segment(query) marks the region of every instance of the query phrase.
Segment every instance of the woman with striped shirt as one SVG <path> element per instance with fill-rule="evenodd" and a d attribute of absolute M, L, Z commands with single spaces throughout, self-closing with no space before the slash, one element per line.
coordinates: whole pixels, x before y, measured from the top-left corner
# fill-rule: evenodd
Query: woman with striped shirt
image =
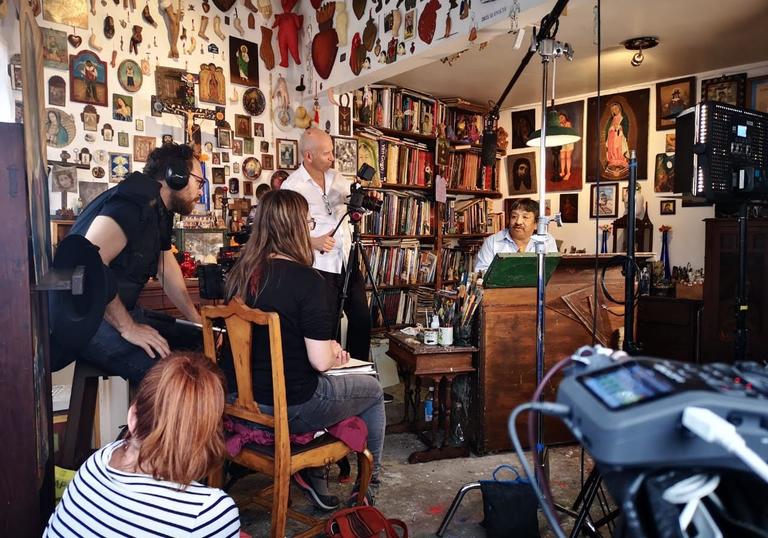
<path fill-rule="evenodd" d="M 159 361 L 145 376 L 128 414 L 129 433 L 126 438 L 103 447 L 85 462 L 67 488 L 44 533 L 44 537 L 101 536 L 237 537 L 241 535 L 238 508 L 225 492 L 195 483 L 223 460 L 224 448 L 221 425 L 224 403 L 222 378 L 212 363 L 199 354 L 183 353 Z"/>

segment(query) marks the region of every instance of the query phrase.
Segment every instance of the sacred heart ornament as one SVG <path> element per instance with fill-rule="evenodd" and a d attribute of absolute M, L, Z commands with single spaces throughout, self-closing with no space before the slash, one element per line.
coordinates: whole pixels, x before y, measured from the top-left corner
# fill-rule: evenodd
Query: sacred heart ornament
<path fill-rule="evenodd" d="M 427 44 L 431 44 L 436 29 L 437 11 L 441 6 L 438 0 L 429 0 L 423 10 L 418 22 L 418 33 L 421 40 Z"/>
<path fill-rule="evenodd" d="M 315 10 L 316 10 L 320 9 L 322 2 L 322 0 L 310 0 L 310 3 Z"/>
<path fill-rule="evenodd" d="M 366 5 L 366 0 L 353 0 L 353 11 L 357 19 L 361 20 L 364 14 Z"/>
<path fill-rule="evenodd" d="M 362 38 L 364 46 L 367 51 L 372 51 L 375 41 L 377 32 L 377 28 L 372 15 L 372 10 L 369 13 L 369 18 L 364 29 Z"/>
<path fill-rule="evenodd" d="M 227 12 L 235 4 L 236 0 L 213 0 L 213 4 L 223 12 Z"/>
<path fill-rule="evenodd" d="M 356 32 L 352 39 L 350 53 L 350 69 L 356 76 L 360 74 L 365 56 L 365 52 L 359 32 Z"/>
<path fill-rule="evenodd" d="M 336 4 L 335 2 L 328 2 L 315 12 L 319 28 L 319 32 L 314 37 L 312 43 L 312 61 L 316 71 L 322 79 L 328 79 L 334 66 L 338 50 L 338 36 L 332 25 Z"/>
<path fill-rule="evenodd" d="M 69 43 L 73 48 L 77 48 L 81 45 L 82 41 L 82 37 L 76 35 L 70 34 L 69 34 L 67 38 L 67 39 Z"/>

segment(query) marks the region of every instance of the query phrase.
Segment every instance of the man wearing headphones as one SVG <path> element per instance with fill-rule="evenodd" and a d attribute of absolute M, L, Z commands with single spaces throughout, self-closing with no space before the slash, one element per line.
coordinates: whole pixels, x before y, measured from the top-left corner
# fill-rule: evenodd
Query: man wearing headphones
<path fill-rule="evenodd" d="M 61 369 L 74 359 L 85 360 L 112 374 L 119 375 L 137 384 L 157 358 L 166 357 L 170 352 L 169 338 L 175 349 L 178 343 L 187 347 L 199 347 L 201 334 L 182 330 L 167 323 L 158 324 L 136 305 L 139 296 L 150 277 L 157 276 L 167 296 L 188 320 L 199 323 L 201 319 L 188 294 L 180 268 L 171 250 L 171 237 L 174 213 L 189 215 L 200 195 L 205 181 L 200 164 L 189 146 L 170 144 L 155 149 L 149 156 L 143 172 L 133 172 L 125 180 L 98 196 L 80 214 L 70 233 L 82 235 L 97 247 L 103 263 L 111 272 L 117 287 L 117 295 L 107 304 L 104 318 L 95 334 L 82 350 L 63 351 L 52 336 L 52 370 Z"/>

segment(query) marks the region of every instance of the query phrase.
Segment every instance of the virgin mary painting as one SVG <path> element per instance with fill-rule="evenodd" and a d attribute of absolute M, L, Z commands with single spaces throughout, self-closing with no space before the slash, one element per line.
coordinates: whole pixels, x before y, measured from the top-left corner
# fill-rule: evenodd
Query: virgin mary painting
<path fill-rule="evenodd" d="M 612 102 L 609 107 L 610 113 L 610 117 L 606 123 L 604 131 L 606 152 L 605 172 L 610 175 L 615 177 L 619 177 L 623 175 L 628 171 L 629 161 L 629 149 L 627 138 L 630 131 L 629 126 L 629 120 L 624 113 L 622 105 L 618 102 Z"/>

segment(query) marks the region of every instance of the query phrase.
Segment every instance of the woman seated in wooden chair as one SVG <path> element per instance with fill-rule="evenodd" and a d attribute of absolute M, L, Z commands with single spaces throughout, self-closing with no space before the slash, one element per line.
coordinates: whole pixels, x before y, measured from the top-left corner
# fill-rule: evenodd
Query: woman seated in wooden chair
<path fill-rule="evenodd" d="M 335 321 L 327 307 L 323 277 L 312 267 L 313 255 L 309 233 L 314 226 L 306 199 L 293 191 L 279 190 L 265 193 L 255 213 L 251 237 L 242 251 L 239 259 L 229 274 L 227 284 L 229 298 L 239 297 L 250 307 L 279 314 L 282 340 L 289 427 L 292 434 L 319 431 L 352 416 L 358 416 L 366 423 L 368 431 L 367 445 L 373 456 L 373 474 L 369 491 L 373 496 L 377 490 L 386 421 L 382 388 L 375 377 L 366 375 L 328 376 L 322 373 L 333 367 L 345 364 L 350 357 L 333 338 Z M 252 359 L 254 398 L 264 413 L 273 413 L 272 379 L 267 330 L 255 330 Z M 320 469 L 310 469 L 293 475 L 296 482 L 319 508 L 332 511 L 339 506 L 339 499 L 329 494 Z"/>
<path fill-rule="evenodd" d="M 161 360 L 148 371 L 128 412 L 128 433 L 125 439 L 111 443 L 96 452 L 81 466 L 50 519 L 43 536 L 153 536 L 196 537 L 208 536 L 227 537 L 250 536 L 240 532 L 239 512 L 232 498 L 222 491 L 199 484 L 195 480 L 202 478 L 223 461 L 225 451 L 222 428 L 222 418 L 225 400 L 222 376 L 216 367 L 200 354 L 180 352 Z"/>

